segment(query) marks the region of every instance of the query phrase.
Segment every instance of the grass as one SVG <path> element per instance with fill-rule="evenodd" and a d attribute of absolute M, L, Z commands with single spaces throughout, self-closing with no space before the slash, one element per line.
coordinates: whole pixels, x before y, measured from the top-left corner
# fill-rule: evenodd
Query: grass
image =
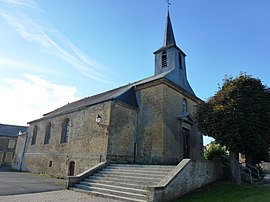
<path fill-rule="evenodd" d="M 195 191 L 187 195 L 176 201 L 174 202 L 269 202 L 270 200 L 270 186 L 256 185 L 245 184 L 237 185 L 229 182 L 225 182 L 223 181 L 221 182 L 217 182 Z"/>

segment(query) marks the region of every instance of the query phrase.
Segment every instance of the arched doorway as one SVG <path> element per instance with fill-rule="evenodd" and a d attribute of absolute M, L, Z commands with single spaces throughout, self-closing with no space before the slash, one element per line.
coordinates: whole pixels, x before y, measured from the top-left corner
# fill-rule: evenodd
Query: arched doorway
<path fill-rule="evenodd" d="M 68 175 L 69 176 L 74 176 L 75 167 L 75 163 L 76 162 L 73 161 L 69 162 Z"/>

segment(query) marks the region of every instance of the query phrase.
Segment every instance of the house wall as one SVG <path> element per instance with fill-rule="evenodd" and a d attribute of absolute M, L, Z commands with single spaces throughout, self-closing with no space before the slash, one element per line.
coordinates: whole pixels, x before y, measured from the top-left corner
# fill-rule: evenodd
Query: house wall
<path fill-rule="evenodd" d="M 46 173 L 54 176 L 67 177 L 70 162 L 75 162 L 75 175 L 80 173 L 86 170 L 100 162 L 105 160 L 107 151 L 108 133 L 107 129 L 96 123 L 96 116 L 99 114 L 102 118 L 101 124 L 106 125 L 110 125 L 111 102 L 109 101 L 67 114 L 48 119 L 30 123 L 29 130 L 29 137 L 25 157 L 25 165 L 29 171 L 37 173 Z M 70 118 L 69 127 L 68 142 L 64 143 L 60 143 L 62 127 L 62 123 L 66 118 Z M 48 122 L 51 122 L 51 136 L 49 144 L 44 144 L 46 126 Z M 33 129 L 36 124 L 38 128 L 37 140 L 35 145 L 31 145 Z"/>
<path fill-rule="evenodd" d="M 11 165 L 12 161 L 16 146 L 17 139 L 17 135 L 16 137 L 4 136 L 0 136 L 0 166 L 3 165 Z"/>
<path fill-rule="evenodd" d="M 23 161 L 25 149 L 27 138 L 27 133 L 26 133 L 22 135 L 18 135 L 18 137 L 15 151 L 12 163 L 12 169 L 17 170 L 24 170 L 24 163 Z"/>
<path fill-rule="evenodd" d="M 121 103 L 119 102 L 114 102 L 112 106 L 111 115 L 110 129 L 109 136 L 108 152 L 107 156 L 111 162 L 126 163 L 134 163 L 134 150 L 136 127 L 137 113 L 137 109 Z"/>

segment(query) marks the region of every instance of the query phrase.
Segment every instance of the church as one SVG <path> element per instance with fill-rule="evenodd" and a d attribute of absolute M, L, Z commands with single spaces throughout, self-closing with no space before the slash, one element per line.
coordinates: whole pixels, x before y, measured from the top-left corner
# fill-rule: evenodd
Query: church
<path fill-rule="evenodd" d="M 203 160 L 203 144 L 202 135 L 198 130 L 192 117 L 196 105 L 201 101 L 194 93 L 188 81 L 185 60 L 185 53 L 177 46 L 172 27 L 170 16 L 168 11 L 165 29 L 163 46 L 154 52 L 155 62 L 155 75 L 124 86 L 70 103 L 55 110 L 45 114 L 40 118 L 29 122 L 28 135 L 23 162 L 24 169 L 36 173 L 45 173 L 55 176 L 64 177 L 76 175 L 104 161 L 112 163 L 176 165 L 185 158 L 196 160 Z"/>

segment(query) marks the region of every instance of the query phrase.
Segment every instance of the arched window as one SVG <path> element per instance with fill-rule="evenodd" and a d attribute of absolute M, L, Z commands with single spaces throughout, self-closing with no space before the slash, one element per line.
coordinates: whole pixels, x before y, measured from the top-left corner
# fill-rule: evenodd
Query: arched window
<path fill-rule="evenodd" d="M 162 68 L 167 66 L 167 55 L 166 51 L 163 51 L 162 54 Z"/>
<path fill-rule="evenodd" d="M 37 134 L 37 125 L 35 125 L 33 129 L 32 138 L 31 145 L 35 145 L 36 144 Z"/>
<path fill-rule="evenodd" d="M 184 97 L 182 103 L 182 112 L 185 113 L 187 112 L 187 101 Z"/>
<path fill-rule="evenodd" d="M 51 122 L 48 122 L 46 126 L 45 136 L 44 140 L 44 144 L 49 144 L 50 143 L 51 131 Z"/>
<path fill-rule="evenodd" d="M 68 136 L 69 128 L 69 124 L 70 120 L 67 118 L 63 121 L 62 126 L 61 139 L 61 143 L 65 143 L 68 142 Z"/>

